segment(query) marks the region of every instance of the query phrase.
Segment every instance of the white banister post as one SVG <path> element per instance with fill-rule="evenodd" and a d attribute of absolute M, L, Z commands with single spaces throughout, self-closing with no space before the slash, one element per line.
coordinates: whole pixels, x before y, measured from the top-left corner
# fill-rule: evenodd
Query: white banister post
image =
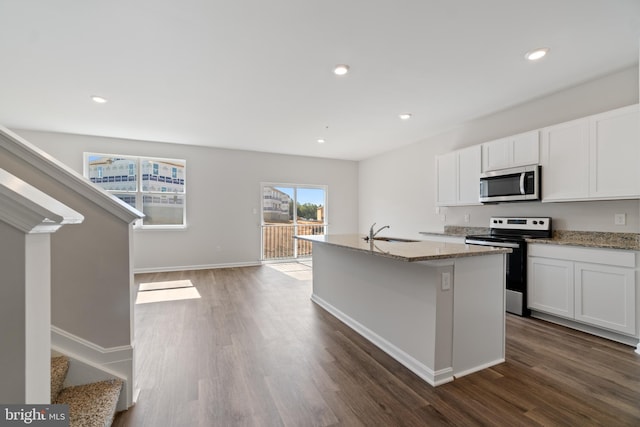
<path fill-rule="evenodd" d="M 36 404 L 50 404 L 50 393 L 51 325 L 51 256 L 50 233 L 25 234 L 25 281 L 24 285 L 25 297 L 25 356 L 26 360 L 25 373 L 26 388 L 25 393 L 25 403 Z"/>

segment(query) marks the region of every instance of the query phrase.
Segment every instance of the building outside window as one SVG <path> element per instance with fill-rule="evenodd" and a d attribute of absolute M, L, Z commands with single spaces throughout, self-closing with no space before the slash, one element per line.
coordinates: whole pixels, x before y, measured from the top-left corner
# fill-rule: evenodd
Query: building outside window
<path fill-rule="evenodd" d="M 85 153 L 84 174 L 89 180 L 145 214 L 145 216 L 137 226 L 143 228 L 174 227 L 184 227 L 186 223 L 186 161 L 179 159 L 169 159 L 89 153 Z"/>

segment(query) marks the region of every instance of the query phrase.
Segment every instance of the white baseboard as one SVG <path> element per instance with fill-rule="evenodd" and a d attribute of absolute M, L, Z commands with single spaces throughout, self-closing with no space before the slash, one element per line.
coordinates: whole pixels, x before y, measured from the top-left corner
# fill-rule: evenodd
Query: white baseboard
<path fill-rule="evenodd" d="M 311 300 L 337 318 L 378 347 L 397 361 L 413 372 L 425 381 L 435 387 L 450 382 L 454 380 L 453 371 L 452 367 L 450 367 L 436 371 L 433 370 L 399 348 L 368 328 L 313 293 Z"/>
<path fill-rule="evenodd" d="M 636 352 L 640 354 L 640 338 L 625 335 L 574 321 L 538 311 L 532 310 L 531 317 L 554 323 L 607 339 L 631 346 L 636 347 Z"/>
<path fill-rule="evenodd" d="M 250 262 L 227 263 L 221 264 L 195 265 L 177 266 L 156 267 L 144 268 L 134 268 L 134 274 L 151 273 L 156 273 L 180 271 L 200 270 L 211 269 L 229 268 L 244 267 L 259 266 L 263 264 L 261 261 L 252 261 Z"/>
<path fill-rule="evenodd" d="M 53 353 L 66 355 L 70 360 L 69 370 L 65 382 L 65 386 L 78 385 L 115 378 L 119 378 L 125 382 L 124 389 L 119 399 L 117 410 L 125 410 L 133 404 L 135 395 L 133 373 L 133 345 L 108 348 L 104 348 L 52 325 L 51 330 L 51 348 Z"/>
<path fill-rule="evenodd" d="M 505 358 L 500 358 L 498 359 L 467 370 L 459 372 L 455 374 L 455 378 L 459 378 L 479 371 L 505 362 Z"/>

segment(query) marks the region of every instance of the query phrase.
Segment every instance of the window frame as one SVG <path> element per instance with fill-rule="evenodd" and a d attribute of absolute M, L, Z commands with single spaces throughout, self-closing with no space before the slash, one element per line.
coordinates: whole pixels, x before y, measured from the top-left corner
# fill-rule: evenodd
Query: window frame
<path fill-rule="evenodd" d="M 136 191 L 116 190 L 110 190 L 102 188 L 99 184 L 94 184 L 105 191 L 117 197 L 118 194 L 130 194 L 135 196 L 135 204 L 134 208 L 144 213 L 144 205 L 143 200 L 144 196 L 153 196 L 160 195 L 164 196 L 175 195 L 183 198 L 182 209 L 182 224 L 144 224 L 144 218 L 136 220 L 132 227 L 137 230 L 182 230 L 188 228 L 187 221 L 187 163 L 186 159 L 178 159 L 147 156 L 93 152 L 83 152 L 83 174 L 86 179 L 90 180 L 89 172 L 89 158 L 96 156 L 111 158 L 119 158 L 135 161 Z M 154 161 L 171 164 L 172 163 L 183 165 L 184 177 L 183 192 L 157 191 L 143 190 L 142 167 L 144 161 Z M 127 169 L 128 176 L 131 176 L 131 163 Z M 173 176 L 174 170 L 177 174 L 177 168 L 172 168 L 171 173 Z M 99 171 L 100 175 L 104 175 L 104 171 Z"/>

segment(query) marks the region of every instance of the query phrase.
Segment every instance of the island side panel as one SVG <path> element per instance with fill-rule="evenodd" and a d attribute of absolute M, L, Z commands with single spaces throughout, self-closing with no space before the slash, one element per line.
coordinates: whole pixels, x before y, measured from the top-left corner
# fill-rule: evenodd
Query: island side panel
<path fill-rule="evenodd" d="M 505 358 L 505 276 L 506 260 L 504 254 L 471 257 L 455 259 L 454 298 L 454 327 L 453 362 L 454 376 L 459 377 L 504 362 Z"/>
<path fill-rule="evenodd" d="M 431 384 L 438 385 L 452 380 L 452 318 L 453 291 L 440 291 L 440 277 L 442 269 L 453 272 L 452 265 L 446 266 L 441 262 L 435 266 L 428 263 L 410 263 L 320 243 L 313 243 L 313 295 L 312 299 Z"/>

